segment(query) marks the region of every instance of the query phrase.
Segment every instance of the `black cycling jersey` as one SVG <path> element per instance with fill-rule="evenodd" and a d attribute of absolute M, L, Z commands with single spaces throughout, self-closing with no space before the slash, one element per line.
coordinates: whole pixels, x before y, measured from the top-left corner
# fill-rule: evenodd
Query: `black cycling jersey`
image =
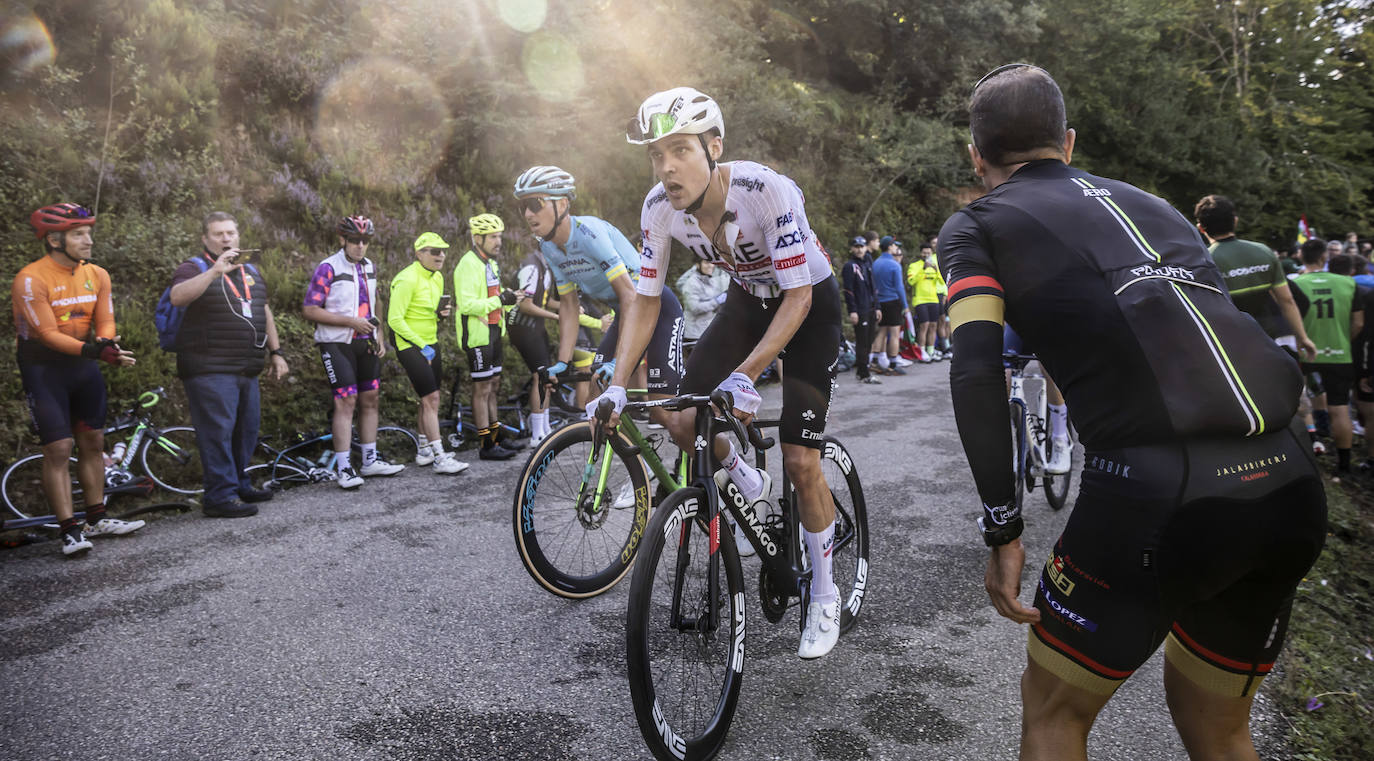
<path fill-rule="evenodd" d="M 1001 185 L 952 216 L 940 231 L 940 259 L 947 285 L 952 327 L 1001 322 L 1002 315 L 1035 351 L 1064 394 L 1083 444 L 1090 449 L 1138 446 L 1193 436 L 1254 435 L 1286 426 L 1294 414 L 1302 380 L 1295 364 L 1250 317 L 1235 308 L 1196 228 L 1166 202 L 1124 182 L 1093 176 L 1054 159 L 1029 162 Z M 1004 504 L 1011 494 L 1011 473 L 996 448 L 1009 437 L 1001 404 L 958 403 L 969 392 L 999 395 L 1002 383 L 997 356 L 980 363 L 962 341 L 951 374 L 960 426 L 982 497 L 990 504 Z M 989 330 L 988 343 L 1000 346 L 1001 329 Z M 970 441 L 980 426 L 990 440 Z M 994 418 L 972 425 L 978 415 Z"/>

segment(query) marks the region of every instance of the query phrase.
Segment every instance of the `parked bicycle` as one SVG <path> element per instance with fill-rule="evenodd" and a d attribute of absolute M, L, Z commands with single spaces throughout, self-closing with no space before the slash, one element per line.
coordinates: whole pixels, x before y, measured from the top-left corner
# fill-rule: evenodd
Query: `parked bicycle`
<path fill-rule="evenodd" d="M 721 494 L 712 475 L 719 467 L 708 446 L 719 431 L 729 431 L 759 453 L 773 445 L 753 427 L 747 430 L 730 412 L 734 404 L 728 393 L 718 391 L 709 396 L 681 396 L 666 400 L 625 405 L 673 410 L 697 409 L 691 483 L 670 493 L 651 517 L 638 550 L 641 555 L 632 575 L 627 617 L 627 667 L 632 702 L 641 732 L 655 757 L 662 761 L 712 758 L 722 746 L 737 708 L 747 650 L 744 581 L 740 558 L 733 541 L 722 541 L 721 512 L 728 513 L 741 528 L 760 559 L 758 596 L 766 620 L 777 624 L 791 607 L 807 608 L 811 572 L 793 489 L 785 477 L 777 502 L 770 501 L 765 512 L 747 502 L 731 482 Z M 834 436 L 825 436 L 821 465 L 836 508 L 832 571 L 842 599 L 841 633 L 852 630 L 863 605 L 868 579 L 868 529 L 861 483 L 850 454 Z"/>
<path fill-rule="evenodd" d="M 1050 435 L 1046 392 L 1047 382 L 1036 356 L 1008 353 L 1003 358 L 1010 366 L 1010 381 L 1009 404 L 1014 441 L 1015 498 L 1018 508 L 1021 503 L 1022 488 L 1026 494 L 1033 491 L 1039 483 L 1051 508 L 1057 511 L 1065 507 L 1073 472 L 1060 475 L 1049 474 L 1044 467 L 1053 455 L 1054 440 Z M 1072 448 L 1075 437 L 1070 426 L 1069 446 Z"/>
<path fill-rule="evenodd" d="M 145 475 L 159 488 L 181 495 L 194 495 L 202 493 L 201 465 L 193 427 L 187 426 L 160 427 L 152 421 L 147 411 L 158 404 L 166 394 L 164 388 L 155 388 L 140 395 L 134 405 L 106 429 L 106 437 L 128 430 L 127 437 L 115 443 L 112 455 L 114 462 L 105 468 L 105 484 L 107 492 Z M 19 519 L 45 514 L 48 508 L 42 485 L 42 454 L 34 454 L 19 459 L 10 465 L 0 477 L 0 491 L 7 509 Z M 82 487 L 72 475 L 73 504 L 81 504 Z M 71 457 L 73 474 L 78 459 Z"/>

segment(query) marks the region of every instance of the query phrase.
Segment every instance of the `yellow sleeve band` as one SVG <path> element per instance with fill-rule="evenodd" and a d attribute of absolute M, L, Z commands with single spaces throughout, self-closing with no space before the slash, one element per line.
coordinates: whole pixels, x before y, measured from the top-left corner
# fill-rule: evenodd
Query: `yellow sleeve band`
<path fill-rule="evenodd" d="M 557 291 L 560 296 L 565 295 L 577 289 L 577 285 L 570 282 L 560 282 L 557 287 Z"/>
<path fill-rule="evenodd" d="M 978 294 L 961 299 L 949 306 L 948 311 L 952 331 L 966 323 L 976 321 L 988 321 L 1001 325 L 1004 320 L 1004 309 L 1005 305 L 1003 299 L 997 296 L 986 294 Z"/>
<path fill-rule="evenodd" d="M 621 275 L 627 274 L 628 270 L 624 264 L 621 264 L 605 272 L 605 276 L 608 281 L 612 281 L 617 277 Z"/>

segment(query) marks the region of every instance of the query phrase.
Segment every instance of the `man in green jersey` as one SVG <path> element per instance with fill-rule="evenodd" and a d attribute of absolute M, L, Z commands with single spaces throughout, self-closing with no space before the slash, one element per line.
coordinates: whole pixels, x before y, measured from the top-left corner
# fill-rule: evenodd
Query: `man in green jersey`
<path fill-rule="evenodd" d="M 1351 338 L 1363 329 L 1363 305 L 1355 300 L 1356 286 L 1352 277 L 1323 271 L 1328 249 L 1325 241 L 1314 239 L 1302 244 L 1303 272 L 1292 281 L 1307 297 L 1310 305 L 1303 319 L 1306 331 L 1317 348 L 1316 356 L 1302 365 L 1305 374 L 1318 374 L 1326 393 L 1332 436 L 1336 443 L 1338 455 L 1338 473 L 1347 473 L 1350 469 L 1352 430 L 1349 408 L 1349 396 L 1354 380 L 1353 352 Z"/>
<path fill-rule="evenodd" d="M 444 451 L 438 425 L 438 411 L 443 373 L 437 335 L 437 321 L 451 313 L 452 308 L 444 292 L 443 266 L 449 246 L 437 233 L 425 232 L 413 244 L 416 261 L 399 272 L 391 282 L 387 325 L 393 332 L 397 356 L 420 399 L 417 423 L 420 445 L 415 462 L 419 465 L 432 465 L 436 473 L 450 474 L 462 472 L 469 466 L 454 457 L 453 453 Z"/>
<path fill-rule="evenodd" d="M 459 344 L 466 354 L 473 383 L 472 396 L 473 419 L 481 439 L 480 460 L 509 460 L 517 454 L 517 449 L 503 447 L 499 441 L 501 424 L 497 416 L 498 394 L 503 367 L 504 307 L 513 306 L 517 300 L 514 292 L 501 287 L 496 258 L 501 251 L 504 222 L 494 214 L 483 213 L 469 219 L 469 231 L 473 247 L 460 260 L 454 271 L 454 299 L 458 314 L 456 330 Z"/>
<path fill-rule="evenodd" d="M 1196 226 L 1210 244 L 1209 251 L 1222 276 L 1236 306 L 1252 316 L 1279 345 L 1301 352 L 1303 357 L 1310 360 L 1316 355 L 1316 348 L 1306 333 L 1303 321 L 1278 258 L 1267 246 L 1251 241 L 1239 239 L 1235 232 L 1238 219 L 1234 205 L 1228 197 L 1208 194 L 1195 205 L 1194 216 Z"/>

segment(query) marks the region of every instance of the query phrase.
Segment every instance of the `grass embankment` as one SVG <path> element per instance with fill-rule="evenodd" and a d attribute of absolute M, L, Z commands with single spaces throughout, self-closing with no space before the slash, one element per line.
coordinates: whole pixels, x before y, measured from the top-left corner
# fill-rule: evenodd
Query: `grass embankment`
<path fill-rule="evenodd" d="M 1374 753 L 1374 488 L 1367 480 L 1346 479 L 1341 483 L 1328 483 L 1329 529 L 1325 550 L 1298 590 L 1287 645 L 1280 661 L 1283 674 L 1276 681 L 1274 696 L 1290 727 L 1289 743 L 1294 759 L 1305 761 L 1368 761 Z"/>

